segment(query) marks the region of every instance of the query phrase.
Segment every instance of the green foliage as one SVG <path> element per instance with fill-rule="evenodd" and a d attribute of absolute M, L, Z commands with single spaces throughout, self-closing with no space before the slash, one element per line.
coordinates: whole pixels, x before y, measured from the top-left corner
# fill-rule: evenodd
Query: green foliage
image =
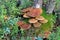
<path fill-rule="evenodd" d="M 0 31 L 0 38 L 3 38 L 4 36 L 4 34 L 10 34 L 12 37 L 18 33 L 18 29 L 17 22 L 20 18 L 15 18 L 17 14 L 18 14 L 22 13 L 19 11 L 23 8 L 25 8 L 30 5 L 30 7 L 32 2 L 30 2 L 27 0 L 28 1 L 24 0 L 20 0 L 22 1 L 21 5 L 17 8 L 16 6 L 18 1 L 16 0 L 0 0 L 0 24 L 1 22 Z M 8 20 L 5 20 L 4 17 L 5 16 L 9 17 L 8 18 Z"/>
<path fill-rule="evenodd" d="M 49 39 L 50 40 L 60 40 L 60 26 L 58 26 L 55 31 L 54 33 L 54 31 L 50 34 Z"/>

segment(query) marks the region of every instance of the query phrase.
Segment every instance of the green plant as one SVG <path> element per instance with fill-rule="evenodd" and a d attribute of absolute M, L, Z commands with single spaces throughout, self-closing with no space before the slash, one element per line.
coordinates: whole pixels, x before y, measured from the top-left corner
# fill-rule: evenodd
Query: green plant
<path fill-rule="evenodd" d="M 58 28 L 54 28 L 56 29 L 50 34 L 49 39 L 50 40 L 60 40 L 60 26 L 56 27 Z"/>

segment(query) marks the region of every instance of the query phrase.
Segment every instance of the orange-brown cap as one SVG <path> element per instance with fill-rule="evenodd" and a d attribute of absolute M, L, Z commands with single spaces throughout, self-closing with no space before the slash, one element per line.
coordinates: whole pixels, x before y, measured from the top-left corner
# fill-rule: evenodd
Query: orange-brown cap
<path fill-rule="evenodd" d="M 46 19 L 38 21 L 42 23 L 47 23 L 49 21 Z"/>
<path fill-rule="evenodd" d="M 48 38 L 48 37 L 51 32 L 50 31 L 46 31 L 44 34 L 44 37 L 47 38 Z"/>
<path fill-rule="evenodd" d="M 34 19 L 40 20 L 44 20 L 45 18 L 42 16 L 38 16 Z"/>
<path fill-rule="evenodd" d="M 40 27 L 41 25 L 41 23 L 37 22 L 32 25 L 35 27 Z"/>
<path fill-rule="evenodd" d="M 33 9 L 33 7 L 29 7 L 20 11 L 23 12 L 25 13 L 28 12 Z"/>
<path fill-rule="evenodd" d="M 37 17 L 35 16 L 41 15 L 40 10 L 37 8 L 33 8 L 33 10 L 32 8 L 28 14 L 27 12 L 28 16 L 33 17 Z"/>
<path fill-rule="evenodd" d="M 29 24 L 24 24 L 20 26 L 22 29 L 26 30 L 30 28 L 32 26 Z"/>
<path fill-rule="evenodd" d="M 24 24 L 24 22 L 23 21 L 19 21 L 17 22 L 18 26 L 20 26 Z"/>
<path fill-rule="evenodd" d="M 43 11 L 42 12 L 42 8 L 36 8 L 37 13 L 41 13 L 39 14 L 41 15 Z"/>
<path fill-rule="evenodd" d="M 23 16 L 25 18 L 29 18 L 29 17 L 26 12 Z"/>
<path fill-rule="evenodd" d="M 35 23 L 39 21 L 37 20 L 33 18 L 29 20 L 29 23 Z"/>

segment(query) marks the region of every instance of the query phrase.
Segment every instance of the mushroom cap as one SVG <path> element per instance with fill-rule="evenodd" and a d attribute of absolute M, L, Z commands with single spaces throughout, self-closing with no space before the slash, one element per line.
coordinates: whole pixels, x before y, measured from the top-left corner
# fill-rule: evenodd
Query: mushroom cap
<path fill-rule="evenodd" d="M 30 18 L 29 23 L 35 23 L 39 21 L 35 19 L 31 19 Z"/>
<path fill-rule="evenodd" d="M 38 21 L 42 23 L 47 23 L 49 21 L 46 19 Z"/>
<path fill-rule="evenodd" d="M 45 18 L 42 16 L 38 16 L 34 19 L 40 20 L 44 20 Z"/>
<path fill-rule="evenodd" d="M 41 15 L 43 11 L 42 12 L 42 8 L 36 8 L 37 13 L 41 13 L 39 14 Z"/>
<path fill-rule="evenodd" d="M 21 12 L 25 13 L 30 10 L 26 9 L 23 9 L 22 11 L 21 9 Z"/>
<path fill-rule="evenodd" d="M 26 14 L 31 17 L 35 17 L 39 15 L 40 14 L 35 12 L 37 11 L 33 12 L 35 11 L 33 10 L 30 12 Z"/>
<path fill-rule="evenodd" d="M 47 31 L 43 34 L 50 34 L 52 32 L 49 31 Z"/>
<path fill-rule="evenodd" d="M 23 21 L 19 21 L 17 22 L 18 26 L 20 26 L 24 24 L 24 22 Z"/>
<path fill-rule="evenodd" d="M 44 34 L 44 37 L 47 38 L 48 38 L 48 37 L 51 32 L 50 31 L 46 31 Z"/>
<path fill-rule="evenodd" d="M 25 18 L 29 18 L 29 17 L 26 13 L 22 16 Z"/>
<path fill-rule="evenodd" d="M 26 30 L 30 28 L 32 26 L 29 24 L 24 24 L 20 26 L 22 29 Z"/>
<path fill-rule="evenodd" d="M 35 27 L 40 27 L 41 25 L 41 23 L 37 22 L 32 25 Z"/>
<path fill-rule="evenodd" d="M 37 8 L 32 9 L 29 13 L 26 14 L 31 17 L 35 17 L 41 14 L 39 9 Z"/>
<path fill-rule="evenodd" d="M 20 11 L 23 12 L 25 13 L 28 12 L 33 9 L 33 7 L 29 7 Z"/>

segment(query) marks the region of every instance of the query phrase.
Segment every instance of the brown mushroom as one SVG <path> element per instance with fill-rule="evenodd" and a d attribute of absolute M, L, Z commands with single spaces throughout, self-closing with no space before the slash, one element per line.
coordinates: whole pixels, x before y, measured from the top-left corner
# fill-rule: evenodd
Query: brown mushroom
<path fill-rule="evenodd" d="M 29 23 L 35 23 L 39 20 L 37 20 L 33 18 L 29 20 Z"/>
<path fill-rule="evenodd" d="M 38 13 L 30 12 L 29 12 L 26 14 L 30 17 L 35 17 L 39 15 Z M 32 11 L 33 11 L 33 10 L 32 9 Z"/>
<path fill-rule="evenodd" d="M 40 27 L 41 25 L 41 23 L 37 22 L 32 25 L 35 27 Z"/>
<path fill-rule="evenodd" d="M 43 11 L 42 12 L 42 8 L 35 8 L 36 12 L 39 13 L 41 14 L 39 15 L 41 15 Z"/>
<path fill-rule="evenodd" d="M 23 9 L 23 10 L 20 11 L 24 13 L 28 12 L 28 10 L 27 9 Z"/>
<path fill-rule="evenodd" d="M 25 18 L 29 18 L 29 17 L 26 13 L 22 16 Z"/>
<path fill-rule="evenodd" d="M 23 21 L 19 21 L 17 22 L 18 26 L 20 26 L 24 24 L 24 22 Z"/>
<path fill-rule="evenodd" d="M 44 34 L 44 38 L 48 38 L 48 37 L 51 32 L 50 31 L 46 31 Z"/>
<path fill-rule="evenodd" d="M 46 19 L 38 21 L 42 23 L 47 23 L 49 21 Z"/>
<path fill-rule="evenodd" d="M 37 8 L 33 8 L 33 10 L 32 8 L 28 14 L 27 12 L 28 16 L 33 17 L 37 17 L 35 16 L 41 15 L 40 10 Z"/>
<path fill-rule="evenodd" d="M 22 29 L 26 30 L 30 28 L 32 26 L 29 24 L 24 24 L 20 26 Z"/>
<path fill-rule="evenodd" d="M 29 7 L 20 11 L 23 12 L 25 13 L 28 12 L 33 9 L 33 7 Z"/>
<path fill-rule="evenodd" d="M 34 19 L 40 20 L 44 20 L 45 18 L 42 16 L 38 16 Z"/>

